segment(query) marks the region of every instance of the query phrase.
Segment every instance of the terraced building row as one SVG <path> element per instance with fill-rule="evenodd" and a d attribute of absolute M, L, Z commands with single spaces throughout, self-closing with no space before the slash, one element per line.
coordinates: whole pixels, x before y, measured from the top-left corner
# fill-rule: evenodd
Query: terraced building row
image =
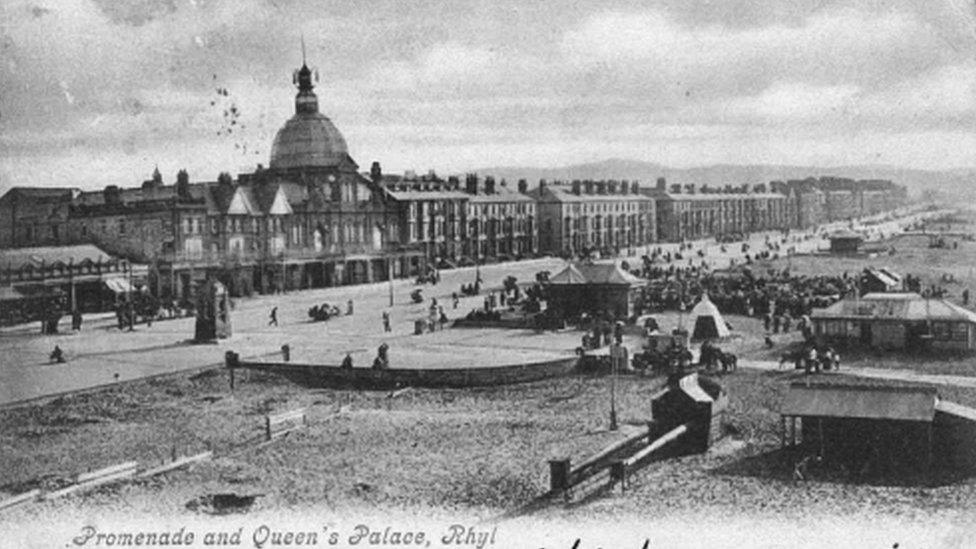
<path fill-rule="evenodd" d="M 111 254 L 148 266 L 148 285 L 156 295 L 179 299 L 191 296 L 197 284 L 209 277 L 217 277 L 237 294 L 371 282 L 419 274 L 429 269 L 550 254 L 565 255 L 638 253 L 649 244 L 755 231 L 809 226 L 825 220 L 844 219 L 891 209 L 904 202 L 904 190 L 888 182 L 855 182 L 823 179 L 718 189 L 671 185 L 660 179 L 655 187 L 643 187 L 636 181 L 600 181 L 542 182 L 530 189 L 526 180 L 513 183 L 473 174 L 443 178 L 434 173 L 389 175 L 375 162 L 364 172 L 349 154 L 344 136 L 320 110 L 309 67 L 303 65 L 296 75 L 295 113 L 275 135 L 269 164 L 235 176 L 222 172 L 215 181 L 195 181 L 182 169 L 169 184 L 157 170 L 138 187 L 124 188 L 113 184 L 95 192 L 67 188 L 14 188 L 0 198 L 0 248 L 93 243 Z"/>

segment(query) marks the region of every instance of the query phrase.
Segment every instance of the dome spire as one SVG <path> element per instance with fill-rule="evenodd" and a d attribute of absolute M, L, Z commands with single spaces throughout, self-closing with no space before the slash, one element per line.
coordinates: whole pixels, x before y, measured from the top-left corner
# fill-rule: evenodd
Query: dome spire
<path fill-rule="evenodd" d="M 302 65 L 293 79 L 299 90 L 295 100 L 296 114 L 315 114 L 319 112 L 318 107 L 317 98 L 313 91 L 314 85 L 313 86 L 312 72 L 307 65 L 306 58 L 306 48 L 303 34 L 301 37 L 302 61 Z"/>

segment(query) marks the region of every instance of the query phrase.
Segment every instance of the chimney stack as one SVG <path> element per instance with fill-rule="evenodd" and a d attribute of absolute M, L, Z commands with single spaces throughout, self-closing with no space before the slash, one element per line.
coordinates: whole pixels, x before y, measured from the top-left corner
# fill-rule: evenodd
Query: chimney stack
<path fill-rule="evenodd" d="M 469 194 L 474 195 L 478 195 L 478 176 L 475 174 L 466 174 L 466 184 L 465 191 Z"/>
<path fill-rule="evenodd" d="M 495 186 L 495 180 L 493 176 L 486 176 L 485 181 L 485 194 L 495 194 L 496 187 Z"/>
<path fill-rule="evenodd" d="M 660 192 L 665 192 L 667 188 L 666 178 L 662 177 L 657 178 L 656 186 L 656 190 Z"/>
<path fill-rule="evenodd" d="M 379 183 L 382 179 L 382 172 L 380 163 L 378 161 L 374 161 L 371 166 L 370 172 L 371 180 L 375 183 Z"/>
<path fill-rule="evenodd" d="M 176 194 L 179 199 L 190 199 L 189 184 L 189 178 L 188 173 L 185 169 L 181 169 L 177 174 L 176 189 Z"/>
<path fill-rule="evenodd" d="M 517 185 L 518 192 L 523 194 L 527 193 L 528 190 L 527 185 L 527 180 L 525 179 L 520 179 L 518 182 L 518 187 Z"/>
<path fill-rule="evenodd" d="M 630 186 L 630 182 L 628 180 L 624 180 L 621 182 L 620 193 L 621 195 L 625 195 L 629 193 Z"/>
<path fill-rule="evenodd" d="M 631 182 L 631 193 L 637 195 L 635 194 L 639 194 L 639 181 L 635 180 Z"/>
<path fill-rule="evenodd" d="M 103 193 L 103 198 L 106 205 L 111 204 L 116 205 L 122 203 L 121 196 L 121 191 L 117 185 L 109 185 L 104 188 Z"/>
<path fill-rule="evenodd" d="M 617 194 L 618 186 L 618 181 L 616 180 L 609 180 L 607 183 L 607 194 Z"/>
<path fill-rule="evenodd" d="M 577 179 L 578 180 L 573 180 L 571 184 L 572 193 L 577 196 L 581 194 L 581 185 L 582 185 L 581 181 Z"/>

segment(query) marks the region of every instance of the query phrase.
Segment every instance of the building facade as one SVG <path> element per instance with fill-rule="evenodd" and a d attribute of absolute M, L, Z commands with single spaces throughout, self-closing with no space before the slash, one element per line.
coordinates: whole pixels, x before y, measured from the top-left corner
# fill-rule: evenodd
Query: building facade
<path fill-rule="evenodd" d="M 641 193 L 638 182 L 577 180 L 569 184 L 541 181 L 538 187 L 528 194 L 535 200 L 539 222 L 539 247 L 542 252 L 558 255 L 569 256 L 587 255 L 592 252 L 614 254 L 656 242 L 657 220 L 653 199 Z"/>
<path fill-rule="evenodd" d="M 790 227 L 785 195 L 773 192 L 765 192 L 765 186 L 712 189 L 705 187 L 698 189 L 693 185 L 672 185 L 669 189 L 664 178 L 658 180 L 656 187 L 648 192 L 656 202 L 658 226 L 658 238 L 663 241 L 672 242 L 730 235 L 739 235 L 754 231 L 779 230 Z"/>
<path fill-rule="evenodd" d="M 7 248 L 65 245 L 74 241 L 68 226 L 69 206 L 80 191 L 74 188 L 38 188 L 14 187 L 0 198 L 0 249 Z"/>
<path fill-rule="evenodd" d="M 191 183 L 188 174 L 181 170 L 172 186 L 164 184 L 158 170 L 140 188 L 120 189 L 111 185 L 101 192 L 81 194 L 71 207 L 71 221 L 79 238 L 98 243 L 108 251 L 150 265 L 150 286 L 159 296 L 189 299 L 195 288 L 208 278 L 218 278 L 236 295 L 367 282 L 405 275 L 418 266 L 424 250 L 387 219 L 396 214 L 395 205 L 370 178 L 359 173 L 358 166 L 348 153 L 345 140 L 333 123 L 319 111 L 310 69 L 305 65 L 294 75 L 298 90 L 295 101 L 295 113 L 275 135 L 269 166 L 236 177 L 223 172 L 216 181 Z"/>

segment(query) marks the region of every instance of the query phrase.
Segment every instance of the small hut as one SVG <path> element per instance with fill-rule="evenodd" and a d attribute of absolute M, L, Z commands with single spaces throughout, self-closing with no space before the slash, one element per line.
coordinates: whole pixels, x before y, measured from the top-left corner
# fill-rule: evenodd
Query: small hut
<path fill-rule="evenodd" d="M 829 236 L 830 244 L 830 252 L 838 254 L 853 254 L 857 253 L 865 238 L 861 234 L 848 230 L 843 230 L 834 233 Z"/>
<path fill-rule="evenodd" d="M 902 480 L 916 479 L 931 480 L 938 469 L 973 470 L 976 460 L 976 410 L 940 400 L 935 386 L 891 380 L 824 375 L 792 382 L 781 407 L 783 444 L 796 460 L 815 454 L 825 465 L 841 467 L 856 477 L 884 477 Z"/>
<path fill-rule="evenodd" d="M 685 440 L 686 450 L 690 452 L 705 452 L 711 443 L 722 436 L 721 421 L 728 404 L 728 395 L 717 382 L 709 378 L 692 374 L 670 380 L 669 386 L 652 397 L 652 417 L 662 433 L 686 423 L 691 423 L 688 436 Z"/>

